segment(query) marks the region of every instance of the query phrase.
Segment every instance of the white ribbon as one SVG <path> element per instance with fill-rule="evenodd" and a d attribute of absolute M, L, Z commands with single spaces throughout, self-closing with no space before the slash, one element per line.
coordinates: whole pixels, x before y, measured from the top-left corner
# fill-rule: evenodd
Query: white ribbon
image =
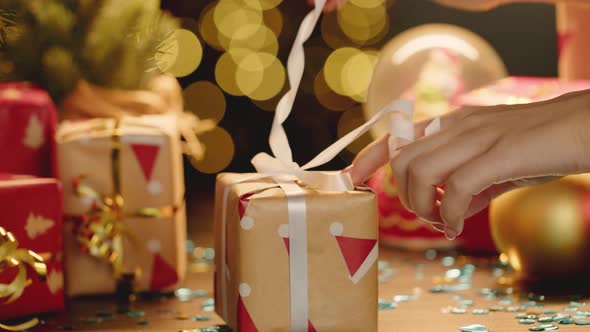
<path fill-rule="evenodd" d="M 227 281 L 230 275 L 226 260 L 226 238 L 228 199 L 233 186 L 239 183 L 269 178 L 275 181 L 286 194 L 288 202 L 290 292 L 290 330 L 296 332 L 307 332 L 309 319 L 308 307 L 307 231 L 305 193 L 300 185 L 305 185 L 318 190 L 344 192 L 355 189 L 349 174 L 340 172 L 322 172 L 308 171 L 330 161 L 349 145 L 368 131 L 374 124 L 385 116 L 392 114 L 390 140 L 390 154 L 401 146 L 414 140 L 414 129 L 412 120 L 413 108 L 412 102 L 405 100 L 394 101 L 372 117 L 368 122 L 352 131 L 327 148 L 306 164 L 301 167 L 293 161 L 291 149 L 283 124 L 291 112 L 301 81 L 305 64 L 304 44 L 311 35 L 323 10 L 326 0 L 315 0 L 315 9 L 305 17 L 300 27 L 291 52 L 288 59 L 287 70 L 291 89 L 282 97 L 277 106 L 269 139 L 269 143 L 275 158 L 265 153 L 259 153 L 251 161 L 258 173 L 232 182 L 224 188 L 222 207 L 221 254 L 221 290 L 223 318 L 228 319 L 227 296 Z M 428 131 L 437 131 L 441 123 L 434 121 L 429 127 Z"/>

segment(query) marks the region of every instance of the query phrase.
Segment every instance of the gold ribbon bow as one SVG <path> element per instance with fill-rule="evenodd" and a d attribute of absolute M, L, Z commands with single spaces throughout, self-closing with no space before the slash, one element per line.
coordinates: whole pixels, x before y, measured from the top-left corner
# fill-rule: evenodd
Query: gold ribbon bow
<path fill-rule="evenodd" d="M 26 264 L 35 270 L 40 279 L 45 280 L 47 273 L 47 267 L 42 257 L 33 251 L 25 249 L 18 248 L 18 242 L 15 238 L 12 233 L 6 231 L 4 228 L 0 227 L 0 271 L 13 267 L 18 267 L 18 272 L 13 281 L 7 284 L 0 284 L 0 298 L 7 298 L 4 304 L 12 303 L 21 296 L 25 289 L 31 282 L 27 277 Z"/>
<path fill-rule="evenodd" d="M 79 82 L 74 90 L 60 103 L 61 115 L 63 119 L 95 118 L 113 118 L 118 119 L 124 116 L 137 116 L 153 114 L 173 114 L 177 116 L 179 132 L 183 140 L 183 152 L 194 160 L 199 161 L 204 157 L 205 148 L 198 139 L 198 135 L 211 130 L 216 126 L 212 120 L 201 120 L 194 113 L 184 112 L 181 87 L 176 79 L 169 75 L 160 75 L 149 81 L 147 85 L 148 90 L 140 90 L 132 91 L 109 89 L 95 85 L 83 80 Z"/>
<path fill-rule="evenodd" d="M 123 197 L 118 193 L 108 196 L 101 197 L 95 190 L 88 186 L 81 183 L 82 178 L 76 178 L 74 181 L 74 191 L 81 197 L 93 199 L 93 205 L 89 211 L 82 215 L 80 224 L 76 228 L 77 239 L 81 246 L 82 251 L 86 252 L 92 256 L 108 262 L 112 265 L 116 276 L 120 276 L 123 269 L 123 236 L 129 234 L 125 225 L 122 220 Z"/>
<path fill-rule="evenodd" d="M 7 298 L 3 304 L 8 304 L 17 300 L 23 293 L 26 287 L 31 284 L 31 280 L 27 278 L 27 265 L 33 269 L 41 280 L 45 280 L 47 273 L 47 266 L 42 257 L 33 251 L 28 249 L 18 248 L 19 244 L 13 234 L 0 227 L 0 272 L 12 267 L 17 267 L 18 271 L 17 275 L 10 283 L 6 284 L 0 283 L 0 298 Z M 40 322 L 36 317 L 21 324 L 15 325 L 10 325 L 0 324 L 0 328 L 9 331 L 19 331 L 31 328 Z"/>

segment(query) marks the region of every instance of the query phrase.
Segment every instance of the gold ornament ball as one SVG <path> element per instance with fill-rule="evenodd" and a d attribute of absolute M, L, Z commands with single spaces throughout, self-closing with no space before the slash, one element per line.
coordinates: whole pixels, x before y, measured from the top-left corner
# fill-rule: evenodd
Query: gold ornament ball
<path fill-rule="evenodd" d="M 505 254 L 510 264 L 517 272 L 521 280 L 540 281 L 563 279 L 572 279 L 590 272 L 590 175 L 586 174 L 567 177 L 538 186 L 519 189 L 507 193 L 498 198 L 491 204 L 490 219 L 493 237 L 499 251 Z"/>

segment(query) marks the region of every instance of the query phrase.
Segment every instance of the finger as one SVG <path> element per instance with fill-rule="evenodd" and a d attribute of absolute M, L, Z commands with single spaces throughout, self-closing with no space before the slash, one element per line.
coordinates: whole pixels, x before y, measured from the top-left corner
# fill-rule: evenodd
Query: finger
<path fill-rule="evenodd" d="M 436 216 L 435 211 L 436 190 L 437 186 L 443 184 L 450 174 L 465 163 L 477 157 L 487 151 L 495 142 L 498 135 L 495 131 L 489 130 L 474 130 L 460 135 L 451 140 L 446 144 L 438 148 L 419 156 L 410 162 L 408 169 L 408 199 L 410 207 L 415 214 L 424 219 L 433 221 Z"/>
<path fill-rule="evenodd" d="M 362 150 L 357 156 L 350 167 L 347 170 L 350 174 L 353 180 L 353 183 L 357 185 L 363 183 L 381 167 L 389 162 L 389 150 L 388 143 L 389 135 L 386 135 L 381 138 L 373 142 Z"/>
<path fill-rule="evenodd" d="M 474 196 L 471 201 L 468 209 L 465 215 L 465 219 L 469 218 L 485 209 L 491 202 L 495 198 L 511 190 L 518 188 L 519 186 L 514 183 L 510 181 L 505 183 L 497 184 L 493 185 L 480 193 Z"/>
<path fill-rule="evenodd" d="M 390 135 L 386 135 L 364 148 L 357 156 L 351 165 L 345 170 L 351 174 L 354 184 L 359 185 L 365 181 L 390 160 L 388 141 Z M 476 108 L 464 108 L 448 114 L 441 118 L 441 129 L 446 129 L 452 126 L 458 120 L 473 112 Z M 432 120 L 428 120 L 415 124 L 415 132 L 418 138 L 424 136 L 425 128 L 430 124 Z"/>

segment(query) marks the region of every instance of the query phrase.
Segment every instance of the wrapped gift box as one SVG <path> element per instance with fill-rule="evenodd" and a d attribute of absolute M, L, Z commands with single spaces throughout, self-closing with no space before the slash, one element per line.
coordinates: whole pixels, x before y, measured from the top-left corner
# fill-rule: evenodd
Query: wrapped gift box
<path fill-rule="evenodd" d="M 289 216 L 291 212 L 287 197 L 273 180 L 260 180 L 244 181 L 252 174 L 220 174 L 217 179 L 215 224 L 216 256 L 215 296 L 216 310 L 234 331 L 246 332 L 255 331 L 290 331 L 290 256 Z M 313 190 L 303 187 L 306 208 L 308 289 L 297 290 L 308 294 L 308 331 L 377 331 L 377 258 L 378 254 L 377 205 L 375 194 L 367 191 L 330 192 Z M 227 189 L 228 195 L 224 205 L 224 193 Z M 224 223 L 227 227 L 224 238 Z"/>
<path fill-rule="evenodd" d="M 25 83 L 1 83 L 0 88 L 0 148 L 3 152 L 0 156 L 0 172 L 51 177 L 55 177 L 55 144 L 54 139 L 57 117 L 56 111 L 49 95 L 44 91 Z"/>
<path fill-rule="evenodd" d="M 81 245 L 80 236 L 92 237 L 80 228 L 89 212 L 98 207 L 104 207 L 109 198 L 121 197 L 124 203 L 119 206 L 117 221 L 125 230 L 118 238 L 122 244 L 121 264 L 123 273 L 134 273 L 138 271 L 136 282 L 137 290 L 150 291 L 168 290 L 175 287 L 184 277 L 186 266 L 184 247 L 186 236 L 186 216 L 184 202 L 184 188 L 182 154 L 175 115 L 156 115 L 158 116 L 126 117 L 120 120 L 108 119 L 97 119 L 79 122 L 63 122 L 58 131 L 58 144 L 59 176 L 64 184 L 64 212 L 67 216 L 65 228 L 66 266 L 66 290 L 69 296 L 92 294 L 113 293 L 116 288 L 113 265 L 96 255 L 98 248 Z M 82 185 L 87 194 L 80 194 L 78 189 Z"/>
<path fill-rule="evenodd" d="M 0 218 L 0 225 L 5 231 L 12 233 L 13 241 L 7 233 L 0 233 L 0 284 L 10 284 L 15 281 L 18 274 L 23 270 L 30 283 L 19 289 L 24 291 L 19 295 L 12 292 L 0 300 L 0 319 L 12 318 L 45 312 L 60 311 L 64 306 L 62 255 L 62 208 L 61 185 L 57 180 L 0 174 L 0 207 L 2 211 Z M 29 259 L 33 262 L 30 250 L 41 257 L 47 269 L 45 277 L 41 277 L 31 264 L 25 263 Z M 11 245 L 10 257 L 19 257 L 21 270 L 17 266 L 7 267 L 7 258 L 2 256 Z M 16 299 L 10 303 L 13 294 Z M 13 251 L 16 244 L 16 252 Z"/>

